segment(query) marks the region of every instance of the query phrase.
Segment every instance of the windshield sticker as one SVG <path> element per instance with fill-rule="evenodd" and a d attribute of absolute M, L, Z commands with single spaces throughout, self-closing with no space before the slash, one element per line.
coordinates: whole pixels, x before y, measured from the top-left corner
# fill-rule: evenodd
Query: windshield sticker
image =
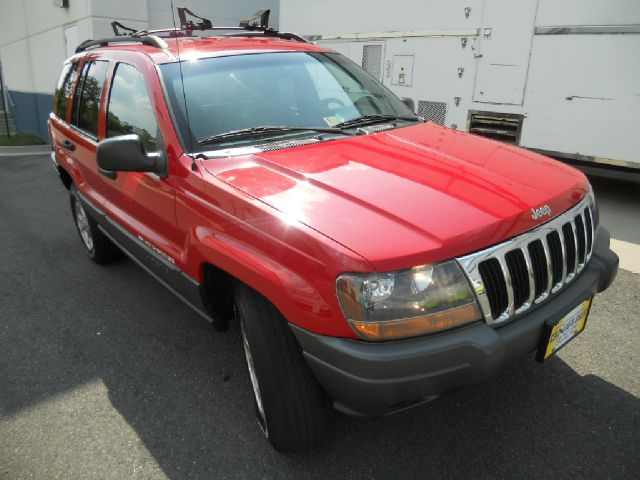
<path fill-rule="evenodd" d="M 323 117 L 323 119 L 329 127 L 333 127 L 341 123 L 341 120 L 336 116 L 325 116 L 327 117 Z"/>

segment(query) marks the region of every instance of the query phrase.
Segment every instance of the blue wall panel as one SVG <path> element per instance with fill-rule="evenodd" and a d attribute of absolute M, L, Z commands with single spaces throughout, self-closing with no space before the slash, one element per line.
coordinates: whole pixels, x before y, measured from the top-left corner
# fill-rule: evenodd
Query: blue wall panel
<path fill-rule="evenodd" d="M 10 97 L 9 108 L 12 116 L 15 122 L 17 131 L 32 133 L 41 137 L 44 141 L 49 142 L 49 138 L 47 128 L 47 120 L 52 107 L 52 95 L 28 92 L 10 91 L 9 92 Z"/>

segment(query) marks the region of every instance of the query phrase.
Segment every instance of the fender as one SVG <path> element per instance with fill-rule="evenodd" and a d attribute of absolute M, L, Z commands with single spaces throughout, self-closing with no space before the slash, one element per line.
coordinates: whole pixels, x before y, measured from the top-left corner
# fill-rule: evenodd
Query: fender
<path fill-rule="evenodd" d="M 202 283 L 204 264 L 210 264 L 254 289 L 270 301 L 288 321 L 316 333 L 355 338 L 342 313 L 335 291 L 335 281 L 338 275 L 346 271 L 372 271 L 371 265 L 357 254 L 301 223 L 286 223 L 278 211 L 259 201 L 212 176 L 189 175 L 179 181 L 176 190 L 176 213 L 180 230 L 184 232 L 183 254 L 175 262 L 187 274 Z"/>
<path fill-rule="evenodd" d="M 271 257 L 247 243 L 242 243 L 229 236 L 200 226 L 195 232 L 195 241 L 192 254 L 200 259 L 199 264 L 210 263 L 257 291 L 271 302 L 288 321 L 309 330 L 334 335 L 353 336 L 345 321 L 335 317 L 342 315 L 337 300 L 332 301 L 335 297 L 335 291 L 321 291 L 310 279 L 322 275 L 321 271 L 324 266 L 319 261 L 315 267 L 307 262 L 304 277 L 299 273 L 276 261 Z M 337 325 L 344 325 L 345 329 L 336 329 Z M 331 286 L 334 281 L 328 281 Z"/>

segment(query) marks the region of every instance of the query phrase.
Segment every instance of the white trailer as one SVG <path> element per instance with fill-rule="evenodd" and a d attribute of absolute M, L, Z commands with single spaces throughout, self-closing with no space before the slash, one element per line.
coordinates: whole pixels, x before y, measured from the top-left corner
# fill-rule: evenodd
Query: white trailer
<path fill-rule="evenodd" d="M 592 169 L 605 167 L 605 174 L 616 170 L 636 174 L 640 174 L 640 0 L 399 0 L 395 1 L 381 0 L 280 0 L 280 26 L 281 30 L 298 32 L 347 56 L 381 81 L 399 96 L 413 98 L 419 115 L 437 123 L 512 143 Z"/>

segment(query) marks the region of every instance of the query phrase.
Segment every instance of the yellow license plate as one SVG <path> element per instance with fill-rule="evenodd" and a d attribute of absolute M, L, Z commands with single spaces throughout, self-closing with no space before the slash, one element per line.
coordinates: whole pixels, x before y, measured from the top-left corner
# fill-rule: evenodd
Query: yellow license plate
<path fill-rule="evenodd" d="M 541 362 L 547 359 L 569 342 L 584 330 L 592 301 L 591 298 L 582 302 L 558 321 L 545 324 L 545 332 L 536 359 Z"/>

